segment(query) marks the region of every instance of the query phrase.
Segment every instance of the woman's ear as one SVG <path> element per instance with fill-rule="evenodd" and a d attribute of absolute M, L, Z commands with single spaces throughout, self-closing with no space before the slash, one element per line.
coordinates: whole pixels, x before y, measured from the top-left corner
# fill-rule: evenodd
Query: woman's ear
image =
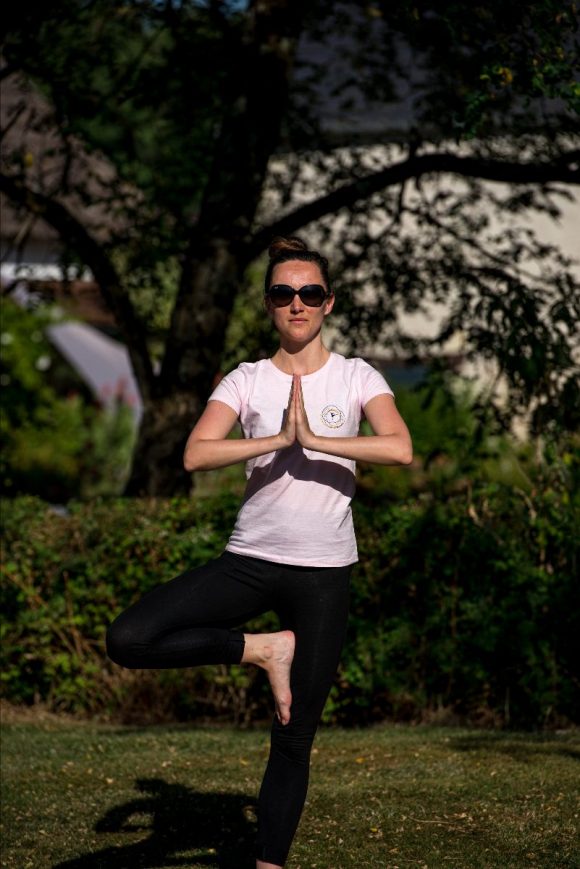
<path fill-rule="evenodd" d="M 325 302 L 325 309 L 324 316 L 329 315 L 332 311 L 334 306 L 335 298 L 334 292 Z"/>

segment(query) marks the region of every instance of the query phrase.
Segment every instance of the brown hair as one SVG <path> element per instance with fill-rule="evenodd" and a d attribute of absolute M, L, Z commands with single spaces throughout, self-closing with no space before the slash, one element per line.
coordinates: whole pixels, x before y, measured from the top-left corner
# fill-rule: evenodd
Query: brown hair
<path fill-rule="evenodd" d="M 269 247 L 269 255 L 270 259 L 265 276 L 265 292 L 269 290 L 274 267 L 278 264 L 294 260 L 317 263 L 324 282 L 328 291 L 331 292 L 328 270 L 329 266 L 328 260 L 317 251 L 309 250 L 305 242 L 300 238 L 295 236 L 289 237 L 276 236 Z"/>

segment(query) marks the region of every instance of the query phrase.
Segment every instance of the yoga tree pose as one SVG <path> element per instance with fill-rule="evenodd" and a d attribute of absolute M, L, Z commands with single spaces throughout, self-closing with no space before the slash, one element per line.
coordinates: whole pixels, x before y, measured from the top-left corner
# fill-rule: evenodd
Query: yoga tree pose
<path fill-rule="evenodd" d="M 328 350 L 321 337 L 322 324 L 334 306 L 326 258 L 295 237 L 274 239 L 265 278 L 265 308 L 279 334 L 280 347 L 272 358 L 243 363 L 220 381 L 188 439 L 183 459 L 187 471 L 208 470 L 246 461 L 247 486 L 232 534 L 221 556 L 155 587 L 116 618 L 107 632 L 107 652 L 113 661 L 128 668 L 167 668 L 219 663 L 247 663 L 264 669 L 271 685 L 276 710 L 271 731 L 271 750 L 258 799 L 257 869 L 277 869 L 284 866 L 303 808 L 308 785 L 310 751 L 324 705 L 337 668 L 347 626 L 350 573 L 358 557 L 350 504 L 355 491 L 355 460 L 391 465 L 411 463 L 412 449 L 409 431 L 397 410 L 391 388 L 375 369 L 360 358 L 348 358 Z M 250 618 L 270 610 L 279 616 L 280 631 L 266 634 L 243 633 L 242 627 Z M 363 412 L 374 435 L 358 437 Z M 239 419 L 244 439 L 226 439 Z"/>

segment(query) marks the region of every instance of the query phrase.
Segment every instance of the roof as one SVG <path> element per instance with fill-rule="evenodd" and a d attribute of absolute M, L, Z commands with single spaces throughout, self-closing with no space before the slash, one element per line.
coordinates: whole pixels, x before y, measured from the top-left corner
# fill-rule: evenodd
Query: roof
<path fill-rule="evenodd" d="M 83 225 L 100 241 L 107 240 L 113 228 L 118 231 L 122 218 L 114 216 L 109 203 L 109 190 L 116 177 L 115 167 L 101 154 L 87 151 L 84 145 L 74 136 L 61 134 L 51 106 L 34 85 L 19 73 L 12 73 L 1 84 L 0 122 L 4 132 L 1 160 L 2 169 L 12 175 L 18 170 L 23 172 L 28 186 L 34 191 L 58 198 L 72 214 L 82 220 Z M 51 245 L 58 243 L 58 235 L 46 222 L 29 214 L 20 213 L 8 198 L 0 194 L 2 217 L 1 235 L 4 260 L 15 254 L 25 241 Z M 134 198 L 137 194 L 125 187 L 123 192 Z"/>

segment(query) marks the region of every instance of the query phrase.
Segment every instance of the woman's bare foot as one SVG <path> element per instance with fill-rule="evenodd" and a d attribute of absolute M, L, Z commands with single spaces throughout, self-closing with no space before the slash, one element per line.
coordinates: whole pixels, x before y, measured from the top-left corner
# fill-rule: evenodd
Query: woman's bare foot
<path fill-rule="evenodd" d="M 292 698 L 290 687 L 290 671 L 295 649 L 295 637 L 293 632 L 288 630 L 268 634 L 244 634 L 245 645 L 242 663 L 253 663 L 263 668 L 267 673 L 275 700 L 276 714 L 280 722 L 285 725 L 290 721 L 290 710 Z"/>

